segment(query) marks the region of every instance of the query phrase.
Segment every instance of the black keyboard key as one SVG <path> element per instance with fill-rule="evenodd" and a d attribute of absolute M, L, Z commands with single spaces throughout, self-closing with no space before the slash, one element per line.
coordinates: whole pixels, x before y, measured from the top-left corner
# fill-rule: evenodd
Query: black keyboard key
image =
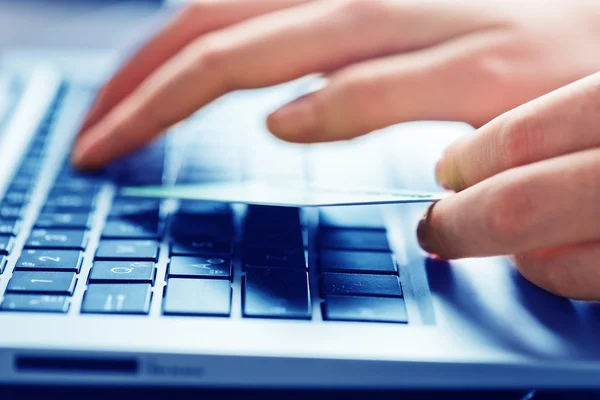
<path fill-rule="evenodd" d="M 302 232 L 299 228 L 298 230 L 288 231 L 263 231 L 259 230 L 253 231 L 246 231 L 244 238 L 244 245 L 248 248 L 273 249 L 287 249 L 300 250 L 304 248 Z"/>
<path fill-rule="evenodd" d="M 369 273 L 392 274 L 397 274 L 396 266 L 392 257 L 391 253 L 381 252 L 357 251 L 324 250 L 319 253 L 320 266 L 322 271 L 333 272 L 352 272 Z"/>
<path fill-rule="evenodd" d="M 230 278 L 232 274 L 232 264 L 230 258 L 210 257 L 172 257 L 169 266 L 169 277 L 182 277 L 215 278 Z"/>
<path fill-rule="evenodd" d="M 117 314 L 148 314 L 150 308 L 151 294 L 151 288 L 150 284 L 90 284 L 85 293 L 81 309 L 81 313 Z"/>
<path fill-rule="evenodd" d="M 0 235 L 17 235 L 20 227 L 20 223 L 19 221 L 11 220 L 0 220 Z"/>
<path fill-rule="evenodd" d="M 281 249 L 246 249 L 244 252 L 244 264 L 245 268 L 252 267 L 269 267 L 292 268 L 297 268 L 302 269 L 306 268 L 304 249 L 295 250 Z"/>
<path fill-rule="evenodd" d="M 15 176 L 12 180 L 7 190 L 7 192 L 12 191 L 29 191 L 34 186 L 32 177 Z"/>
<path fill-rule="evenodd" d="M 226 280 L 194 279 L 186 279 L 170 278 L 167 283 L 166 293 L 163 308 L 164 314 L 177 315 L 195 315 L 218 316 L 229 316 L 231 307 L 231 289 L 230 282 Z"/>
<path fill-rule="evenodd" d="M 82 252 L 75 250 L 24 250 L 17 262 L 15 266 L 15 270 L 62 270 L 79 272 L 82 261 Z"/>
<path fill-rule="evenodd" d="M 35 224 L 36 228 L 45 228 L 54 229 L 58 228 L 77 229 L 84 229 L 89 227 L 89 223 L 90 217 L 88 213 L 46 213 L 44 214 L 40 214 Z"/>
<path fill-rule="evenodd" d="M 25 245 L 26 248 L 46 248 L 69 249 L 84 249 L 87 241 L 85 231 L 81 230 L 73 230 L 61 229 L 57 230 L 33 229 Z"/>
<path fill-rule="evenodd" d="M 381 230 L 385 230 L 385 225 L 380 206 L 376 205 L 368 206 L 354 207 L 350 211 L 348 207 L 341 206 L 339 207 L 324 207 L 319 210 L 319 224 L 321 227 L 340 228 L 374 229 Z"/>
<path fill-rule="evenodd" d="M 307 271 L 299 269 L 282 269 L 252 268 L 247 271 L 244 284 L 244 290 L 243 313 L 245 317 L 285 318 L 300 319 L 311 319 L 311 311 Z"/>
<path fill-rule="evenodd" d="M 331 296 L 326 298 L 323 307 L 324 320 L 351 321 L 382 322 L 407 323 L 408 319 L 404 299 L 400 298 L 372 297 L 350 296 Z"/>
<path fill-rule="evenodd" d="M 65 313 L 68 311 L 69 305 L 69 298 L 66 296 L 44 295 L 7 294 L 4 299 L 0 308 L 2 311 L 25 312 Z"/>
<path fill-rule="evenodd" d="M 144 219 L 116 219 L 107 221 L 102 234 L 103 238 L 134 239 L 154 239 L 159 237 L 159 224 L 158 219 L 142 220 Z"/>
<path fill-rule="evenodd" d="M 272 231 L 293 230 L 299 230 L 301 225 L 300 224 L 299 209 L 291 207 L 252 206 L 248 208 L 248 211 L 246 217 L 246 230 L 268 230 Z"/>
<path fill-rule="evenodd" d="M 0 235 L 0 254 L 10 254 L 8 253 L 12 250 L 13 244 L 14 242 L 12 237 L 7 235 Z"/>
<path fill-rule="evenodd" d="M 156 261 L 158 256 L 158 242 L 147 240 L 102 240 L 99 245 L 96 255 L 96 259 L 101 260 L 144 261 Z"/>
<path fill-rule="evenodd" d="M 116 198 L 113 202 L 113 204 L 108 217 L 125 217 L 138 216 L 141 218 L 153 218 L 157 219 L 159 215 L 160 205 L 160 200 L 150 199 L 128 198 Z"/>
<path fill-rule="evenodd" d="M 176 214 L 171 222 L 170 229 L 172 236 L 179 237 L 209 237 L 227 239 L 231 238 L 234 232 L 232 216 L 226 215 L 204 215 L 182 214 Z"/>
<path fill-rule="evenodd" d="M 15 220 L 20 218 L 23 214 L 23 210 L 21 206 L 7 205 L 4 205 L 0 206 L 0 218 L 8 220 Z"/>
<path fill-rule="evenodd" d="M 91 210 L 95 203 L 96 196 L 87 194 L 77 194 L 79 193 L 69 191 L 65 192 L 55 190 L 49 194 L 46 204 L 47 208 L 68 209 L 87 210 Z"/>
<path fill-rule="evenodd" d="M 76 279 L 75 273 L 71 272 L 63 272 L 15 271 L 7 286 L 7 292 L 30 293 L 37 293 L 60 294 L 71 295 L 75 287 Z"/>
<path fill-rule="evenodd" d="M 180 200 L 178 209 L 177 214 L 205 215 L 209 215 L 232 216 L 232 210 L 230 205 L 225 203 L 215 203 L 202 201 L 186 200 Z"/>
<path fill-rule="evenodd" d="M 54 184 L 54 189 L 63 189 L 77 191 L 87 192 L 96 190 L 100 187 L 100 183 L 98 181 L 92 180 L 86 177 L 59 177 Z"/>
<path fill-rule="evenodd" d="M 10 206 L 21 206 L 28 201 L 30 196 L 28 192 L 23 190 L 13 190 L 5 193 L 3 199 L 3 204 Z"/>
<path fill-rule="evenodd" d="M 397 297 L 402 297 L 402 291 L 398 277 L 393 275 L 378 275 L 356 274 L 328 273 L 323 273 L 323 290 L 325 295 L 359 295 L 374 296 Z"/>
<path fill-rule="evenodd" d="M 330 249 L 376 251 L 389 251 L 390 249 L 387 237 L 386 231 L 366 230 L 336 229 L 321 229 L 319 233 L 319 239 L 320 247 L 324 249 Z"/>
<path fill-rule="evenodd" d="M 152 283 L 155 275 L 155 266 L 154 262 L 139 262 L 117 261 L 95 261 L 91 270 L 90 277 L 90 283 L 112 282 L 133 283 Z"/>
<path fill-rule="evenodd" d="M 232 245 L 231 241 L 206 237 L 200 237 L 196 238 L 177 238 L 172 241 L 171 252 L 172 255 L 229 255 L 231 252 Z"/>

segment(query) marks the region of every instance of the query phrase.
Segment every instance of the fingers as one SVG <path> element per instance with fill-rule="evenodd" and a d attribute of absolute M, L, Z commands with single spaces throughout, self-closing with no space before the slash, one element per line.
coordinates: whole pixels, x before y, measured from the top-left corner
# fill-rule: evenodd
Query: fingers
<path fill-rule="evenodd" d="M 486 92 L 488 76 L 480 73 L 480 66 L 477 60 L 482 49 L 491 48 L 504 40 L 505 32 L 493 30 L 485 33 L 461 36 L 439 45 L 410 53 L 361 62 L 342 69 L 329 75 L 327 87 L 286 105 L 268 117 L 267 123 L 269 130 L 283 140 L 304 143 L 336 141 L 350 139 L 393 124 L 413 120 L 453 120 L 470 121 L 487 112 L 485 104 L 479 100 Z"/>
<path fill-rule="evenodd" d="M 600 300 L 600 269 L 597 262 L 600 256 L 600 242 L 587 243 L 536 251 L 517 255 L 515 259 L 517 266 L 522 275 L 536 285 L 557 295 L 574 299 L 585 300 Z"/>
<path fill-rule="evenodd" d="M 600 115 L 597 111 L 600 107 L 600 74 L 596 74 L 524 105 L 503 115 L 481 128 L 478 132 L 455 143 L 446 150 L 436 169 L 439 183 L 456 191 L 464 189 L 500 172 L 511 168 L 593 147 L 600 146 L 600 137 L 596 128 L 600 125 Z"/>
<path fill-rule="evenodd" d="M 105 86 L 101 91 L 93 108 L 88 115 L 82 126 L 82 132 L 98 122 L 111 109 L 133 91 L 153 72 L 161 65 L 180 51 L 192 41 L 201 35 L 230 25 L 254 16 L 308 2 L 309 0 L 208 0 L 198 2 L 189 6 L 163 30 L 139 50 L 117 73 Z"/>
<path fill-rule="evenodd" d="M 543 248 L 592 241 L 600 239 L 600 225 L 596 224 L 600 216 L 600 209 L 596 206 L 600 200 L 600 149 L 593 149 L 548 160 L 513 169 L 499 174 L 435 204 L 426 218 L 420 224 L 418 231 L 420 244 L 424 249 L 445 259 L 452 259 L 466 257 L 517 254 Z"/>
<path fill-rule="evenodd" d="M 137 89 L 89 131 L 76 147 L 73 156 L 74 164 L 82 168 L 97 168 L 153 139 L 165 129 L 221 95 L 231 90 L 260 87 L 281 83 L 315 72 L 337 68 L 349 63 L 444 41 L 489 22 L 486 18 L 464 17 L 445 1 L 440 1 L 436 9 L 428 9 L 419 2 L 365 1 L 364 0 L 315 2 L 258 17 L 196 40 L 154 73 Z M 408 37 L 397 34 L 398 26 L 415 25 L 415 34 Z M 407 3 L 422 14 L 407 12 Z M 426 23 L 435 18 L 436 24 Z"/>

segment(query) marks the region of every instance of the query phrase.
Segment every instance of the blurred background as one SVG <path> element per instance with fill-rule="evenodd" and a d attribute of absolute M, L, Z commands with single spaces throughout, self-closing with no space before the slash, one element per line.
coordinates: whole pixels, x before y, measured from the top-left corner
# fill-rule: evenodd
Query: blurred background
<path fill-rule="evenodd" d="M 0 52 L 10 47 L 76 47 L 113 48 L 117 46 L 125 46 L 133 41 L 140 40 L 148 34 L 148 30 L 156 29 L 170 12 L 177 7 L 181 0 L 167 1 L 169 7 L 160 9 L 162 1 L 158 0 L 0 0 Z"/>

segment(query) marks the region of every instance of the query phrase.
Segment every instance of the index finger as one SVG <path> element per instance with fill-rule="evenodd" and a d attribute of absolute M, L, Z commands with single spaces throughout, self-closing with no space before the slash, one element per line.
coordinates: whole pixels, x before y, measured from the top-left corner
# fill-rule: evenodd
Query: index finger
<path fill-rule="evenodd" d="M 600 113 L 596 112 L 600 104 L 600 73 L 583 79 L 523 105 L 502 115 L 481 128 L 477 132 L 458 141 L 447 148 L 437 166 L 436 173 L 438 181 L 446 187 L 460 191 L 503 171 L 535 162 L 595 147 L 600 146 L 600 137 L 597 133 L 597 128 L 600 124 Z"/>
<path fill-rule="evenodd" d="M 312 0 L 221 0 L 215 1 L 207 0 L 189 5 L 170 23 L 136 52 L 117 72 L 102 89 L 93 107 L 82 125 L 81 132 L 84 132 L 99 121 L 116 105 L 135 90 L 141 83 L 166 61 L 178 53 L 187 45 L 199 36 L 261 14 L 305 3 Z"/>

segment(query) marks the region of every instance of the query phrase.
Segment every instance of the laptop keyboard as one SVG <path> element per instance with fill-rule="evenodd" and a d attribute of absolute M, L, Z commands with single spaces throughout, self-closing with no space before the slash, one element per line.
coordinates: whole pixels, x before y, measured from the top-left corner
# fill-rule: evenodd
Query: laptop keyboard
<path fill-rule="evenodd" d="M 45 158 L 51 151 L 50 133 L 61 105 L 60 95 L 36 134 L 6 190 L 0 205 L 0 280 L 5 282 L 0 312 L 115 315 L 124 314 L 145 316 L 232 317 L 232 309 L 238 308 L 240 318 L 250 318 L 407 323 L 407 314 L 396 264 L 384 229 L 375 227 L 348 228 L 330 223 L 307 221 L 302 210 L 295 208 L 249 207 L 241 213 L 228 205 L 209 205 L 187 201 L 172 209 L 165 205 L 170 201 L 122 197 L 115 193 L 114 185 L 162 182 L 165 146 L 161 143 L 97 175 L 83 175 L 72 169 L 66 159 L 38 207 L 30 205 Z"/>

